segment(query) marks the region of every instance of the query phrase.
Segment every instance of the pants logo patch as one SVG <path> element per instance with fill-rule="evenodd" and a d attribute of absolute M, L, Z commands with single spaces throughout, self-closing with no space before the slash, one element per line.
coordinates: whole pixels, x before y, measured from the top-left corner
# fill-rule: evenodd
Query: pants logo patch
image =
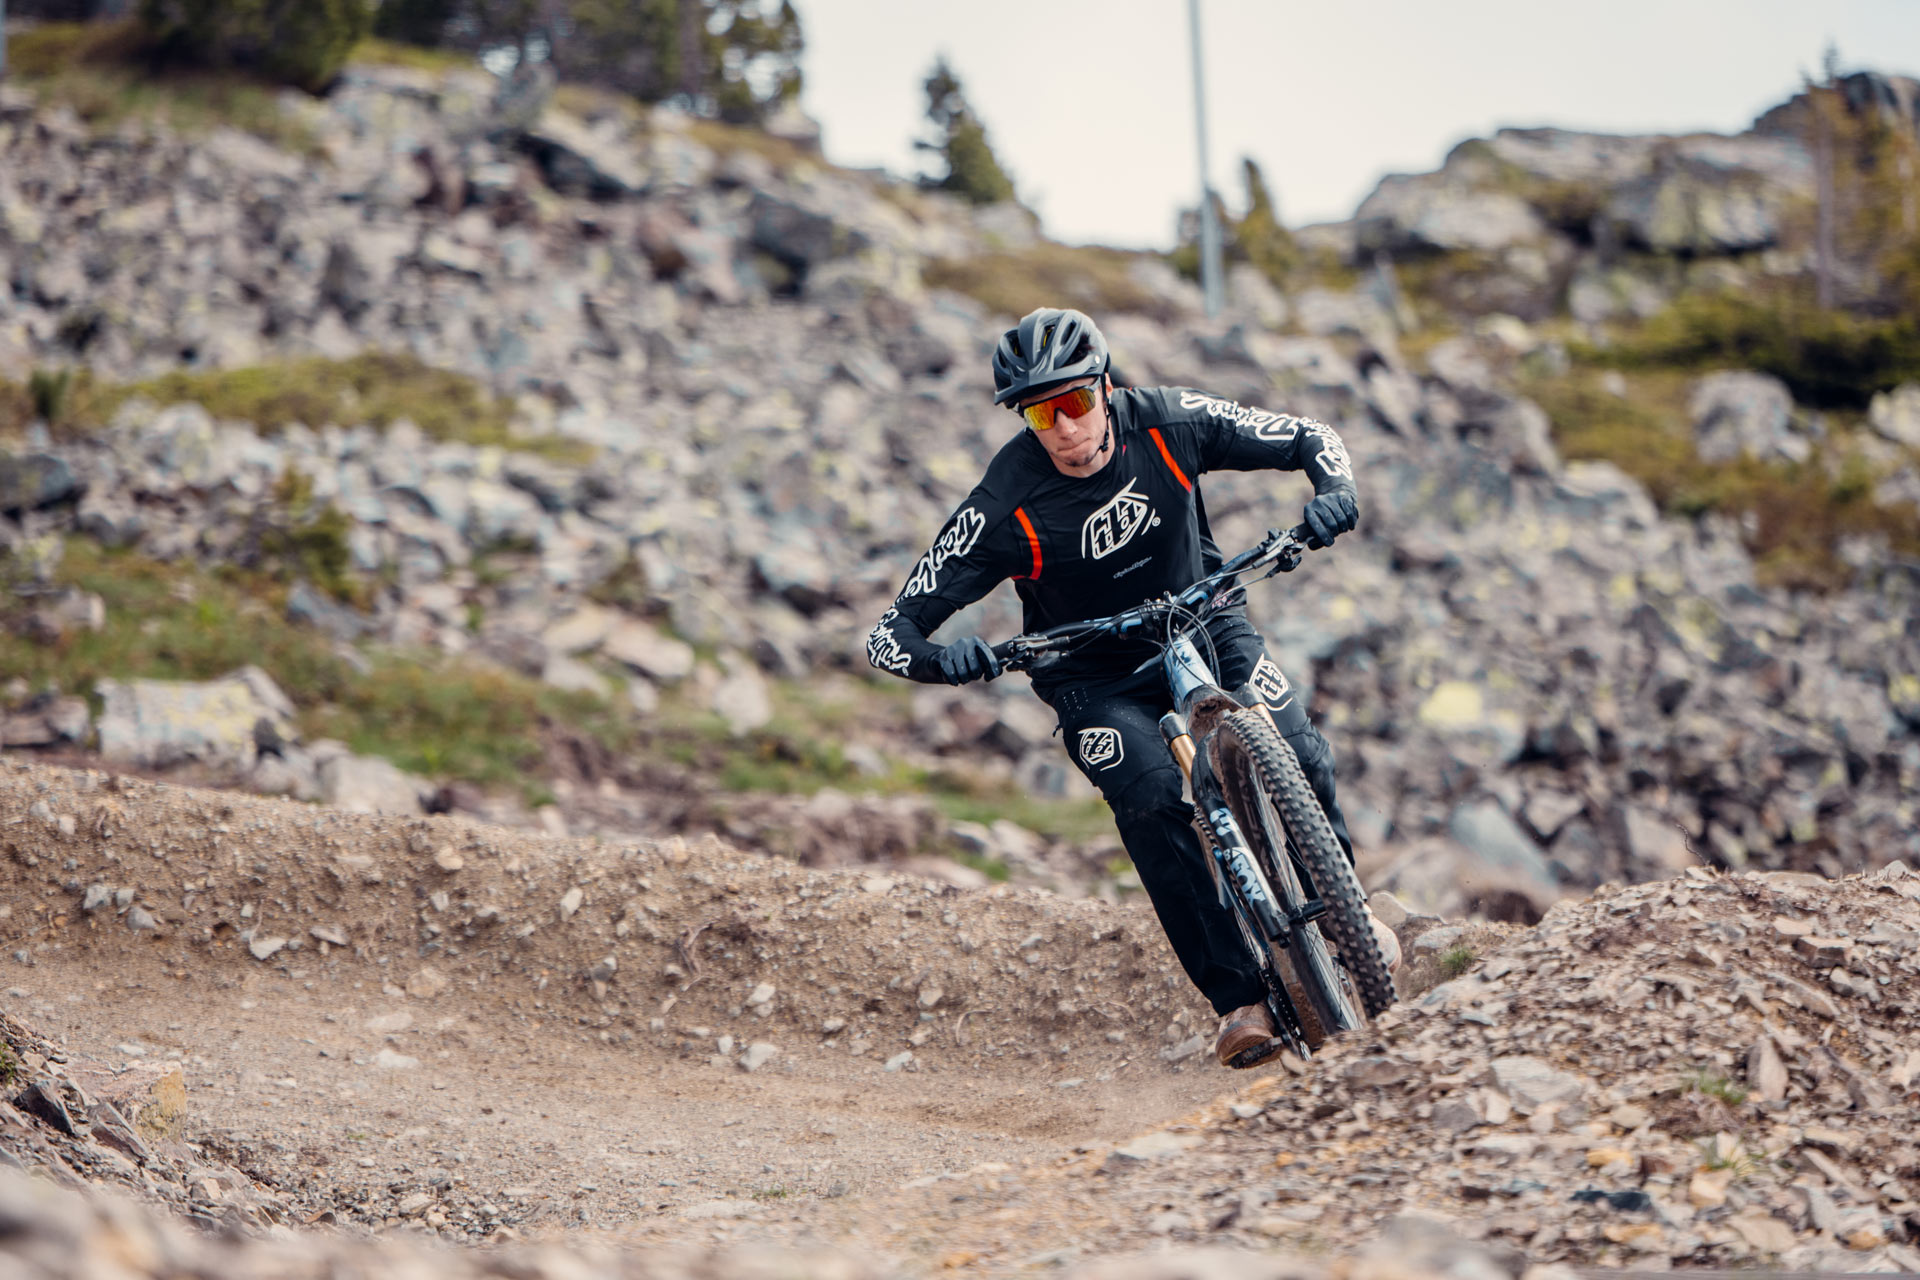
<path fill-rule="evenodd" d="M 1124 749 L 1121 737 L 1117 730 L 1109 727 L 1096 727 L 1080 731 L 1078 738 L 1079 752 L 1083 765 L 1090 769 L 1107 769 L 1121 762 L 1124 757 Z"/>
<path fill-rule="evenodd" d="M 1250 683 L 1268 704 L 1278 704 L 1290 691 L 1290 684 L 1283 672 L 1268 658 L 1262 657 L 1253 671 Z"/>

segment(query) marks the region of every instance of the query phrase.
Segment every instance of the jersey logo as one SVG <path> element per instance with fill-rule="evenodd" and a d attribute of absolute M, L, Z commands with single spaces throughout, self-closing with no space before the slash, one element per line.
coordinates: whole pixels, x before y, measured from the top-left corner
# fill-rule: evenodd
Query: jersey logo
<path fill-rule="evenodd" d="M 1092 514 L 1083 525 L 1082 557 L 1099 560 L 1124 547 L 1138 531 L 1149 523 L 1153 514 L 1147 498 L 1132 487 L 1134 482 L 1130 481 L 1115 497 Z"/>
<path fill-rule="evenodd" d="M 985 527 L 984 517 L 974 508 L 969 506 L 958 511 L 932 546 L 920 559 L 899 596 L 902 600 L 933 591 L 937 585 L 940 571 L 948 561 L 965 555 L 974 547 Z"/>
<path fill-rule="evenodd" d="M 889 609 L 870 633 L 867 640 L 866 651 L 870 664 L 876 668 L 904 674 L 910 664 L 909 655 L 905 652 L 890 625 L 899 617 L 898 609 Z"/>
<path fill-rule="evenodd" d="M 1096 727 L 1079 731 L 1078 742 L 1082 765 L 1088 769 L 1108 769 L 1124 760 L 1124 747 L 1119 731 L 1108 727 Z"/>
<path fill-rule="evenodd" d="M 1292 687 L 1283 672 L 1268 658 L 1263 656 L 1257 664 L 1249 682 L 1269 706 L 1278 705 L 1289 693 Z"/>
<path fill-rule="evenodd" d="M 1180 407 L 1187 410 L 1202 409 L 1209 414 L 1248 429 L 1260 440 L 1284 444 L 1292 441 L 1311 420 L 1251 407 L 1242 406 L 1233 401 L 1190 390 L 1180 393 Z"/>

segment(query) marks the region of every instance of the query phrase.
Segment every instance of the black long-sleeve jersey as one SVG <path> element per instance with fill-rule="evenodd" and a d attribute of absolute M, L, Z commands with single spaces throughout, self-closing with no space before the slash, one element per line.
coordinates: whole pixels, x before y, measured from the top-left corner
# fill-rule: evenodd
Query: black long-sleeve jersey
<path fill-rule="evenodd" d="M 1117 612 L 1160 594 L 1187 588 L 1217 562 L 1195 481 L 1207 470 L 1307 470 L 1317 493 L 1355 489 L 1351 460 L 1337 432 L 1321 422 L 1248 407 L 1189 388 L 1142 388 L 1113 392 L 1113 457 L 1091 477 L 1071 477 L 1060 472 L 1031 432 L 1023 430 L 999 450 L 984 477 L 950 518 L 868 638 L 867 655 L 874 666 L 923 683 L 941 681 L 931 634 L 955 612 L 1011 577 L 1024 607 L 1024 630 L 1033 631 Z M 1130 672 L 1153 651 L 1145 643 L 1114 640 L 1049 665 L 1043 681 L 1049 686 Z"/>

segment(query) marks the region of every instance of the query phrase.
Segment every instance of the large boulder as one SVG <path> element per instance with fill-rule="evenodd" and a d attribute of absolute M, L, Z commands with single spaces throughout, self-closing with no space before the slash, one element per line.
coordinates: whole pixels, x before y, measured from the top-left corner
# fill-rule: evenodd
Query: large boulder
<path fill-rule="evenodd" d="M 1544 240 L 1548 230 L 1540 217 L 1522 198 L 1509 192 L 1472 189 L 1424 177 L 1388 176 L 1362 203 L 1355 216 L 1358 245 L 1364 251 L 1470 251 L 1491 252 Z"/>
<path fill-rule="evenodd" d="M 520 146 L 536 160 L 549 184 L 557 191 L 600 199 L 626 198 L 639 194 L 648 181 L 634 150 L 607 130 L 593 128 L 566 112 L 548 107 L 520 139 Z"/>
<path fill-rule="evenodd" d="M 73 498 L 83 492 L 85 487 L 64 459 L 50 454 L 38 453 L 19 456 L 0 451 L 0 514 L 12 515 L 53 505 Z"/>
<path fill-rule="evenodd" d="M 1811 442 L 1798 430 L 1791 393 L 1779 379 L 1753 371 L 1729 371 L 1707 375 L 1696 384 L 1689 403 L 1697 451 L 1704 462 L 1728 462 L 1744 456 L 1765 460 L 1805 461 L 1811 454 Z"/>
<path fill-rule="evenodd" d="M 101 679 L 95 686 L 104 706 L 97 724 L 101 755 L 107 762 L 142 768 L 161 768 L 190 761 L 243 771 L 251 768 L 259 755 L 259 741 L 287 741 L 294 737 L 294 706 L 265 671 L 249 665 L 211 682 Z"/>
<path fill-rule="evenodd" d="M 1771 247 L 1778 242 L 1782 228 L 1784 194 L 1751 177 L 1735 177 L 1688 169 L 1650 178 L 1619 191 L 1607 203 L 1605 214 L 1628 242 L 1657 253 L 1703 255 L 1746 253 Z"/>
<path fill-rule="evenodd" d="M 1878 434 L 1887 439 L 1910 449 L 1920 450 L 1920 383 L 1906 383 L 1886 392 L 1877 393 L 1872 399 L 1869 410 L 1869 423 Z"/>
<path fill-rule="evenodd" d="M 347 754 L 332 755 L 320 764 L 318 774 L 321 797 L 325 803 L 349 812 L 406 815 L 422 812 L 421 796 L 426 787 L 421 780 L 401 770 L 385 759 Z"/>

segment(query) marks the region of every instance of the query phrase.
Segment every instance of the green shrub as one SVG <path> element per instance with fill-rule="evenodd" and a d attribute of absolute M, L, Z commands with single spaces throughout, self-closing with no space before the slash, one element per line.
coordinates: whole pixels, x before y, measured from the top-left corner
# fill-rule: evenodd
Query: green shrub
<path fill-rule="evenodd" d="M 251 133 L 281 148 L 303 155 L 316 155 L 319 146 L 309 128 L 294 115 L 281 111 L 274 88 L 248 75 L 158 65 L 142 28 L 133 21 L 82 23 L 47 23 L 9 34 L 8 75 L 43 101 L 65 105 L 92 127 L 114 128 L 129 120 L 162 122 L 185 135 L 203 134 L 223 125 Z"/>
<path fill-rule="evenodd" d="M 1479 957 L 1472 947 L 1458 943 L 1441 954 L 1438 961 L 1442 974 L 1449 980 L 1460 977 L 1470 970 L 1477 962 Z"/>
<path fill-rule="evenodd" d="M 1787 385 L 1798 402 L 1817 408 L 1865 409 L 1873 394 L 1905 381 L 1920 381 L 1920 319 L 1909 313 L 1882 318 L 1820 308 L 1795 293 L 1780 290 L 1773 297 L 1726 293 L 1684 296 L 1637 328 L 1617 335 L 1609 345 L 1581 349 L 1581 357 L 1620 368 L 1751 368 L 1771 373 Z"/>
<path fill-rule="evenodd" d="M 138 17 L 158 57 L 191 65 L 244 70 L 315 93 L 325 88 L 343 66 L 356 44 L 371 33 L 374 7 L 370 0 L 142 0 Z"/>

